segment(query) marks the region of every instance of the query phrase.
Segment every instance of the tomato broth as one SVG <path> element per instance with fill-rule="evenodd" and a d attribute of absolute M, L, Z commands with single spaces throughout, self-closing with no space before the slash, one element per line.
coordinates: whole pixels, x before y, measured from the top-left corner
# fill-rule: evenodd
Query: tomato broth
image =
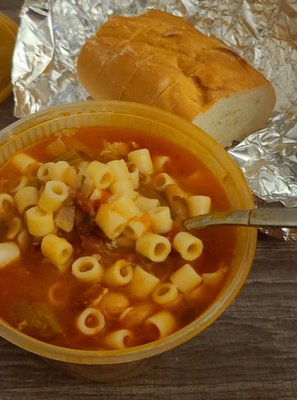
<path fill-rule="evenodd" d="M 15 205 L 1 214 L 0 243 L 16 242 L 21 254 L 4 266 L 0 267 L 0 317 L 24 333 L 38 339 L 55 345 L 79 349 L 110 349 L 140 345 L 163 337 L 163 330 L 154 319 L 150 320 L 152 316 L 172 316 L 174 321 L 172 329 L 165 330 L 165 336 L 181 328 L 195 320 L 209 307 L 223 287 L 232 261 L 235 244 L 235 230 L 231 227 L 212 227 L 190 233 L 202 241 L 203 249 L 200 255 L 193 260 L 185 260 L 172 244 L 177 234 L 184 231 L 182 220 L 187 216 L 186 198 L 192 196 L 208 196 L 211 200 L 211 211 L 232 209 L 224 190 L 223 185 L 196 155 L 183 147 L 161 138 L 127 129 L 116 129 L 96 127 L 75 129 L 66 129 L 21 151 L 35 161 L 35 167 L 29 168 L 24 174 L 12 159 L 0 169 L 0 192 L 9 194 L 15 200 L 15 186 L 22 176 L 26 176 L 26 185 L 37 189 L 38 197 L 42 194 L 47 182 L 38 180 L 37 171 L 43 163 L 65 161 L 72 172 L 70 182 L 66 183 L 68 196 L 61 207 L 74 213 L 72 230 L 65 231 L 58 226 L 49 234 L 65 239 L 72 249 L 71 257 L 62 268 L 41 252 L 43 236 L 32 235 L 28 226 L 27 210 L 21 213 Z M 166 259 L 156 262 L 136 250 L 135 243 L 121 234 L 111 239 L 96 222 L 99 208 L 104 204 L 109 205 L 115 193 L 111 193 L 109 188 L 94 190 L 90 193 L 83 165 L 88 165 L 95 160 L 106 165 L 113 160 L 123 160 L 131 168 L 127 154 L 140 149 L 148 149 L 153 164 L 158 157 L 165 161 L 160 172 L 155 169 L 151 174 L 140 174 L 139 186 L 134 189 L 136 194 L 151 199 L 157 199 L 161 206 L 170 209 L 172 229 L 161 234 L 172 246 Z M 119 286 L 107 285 L 106 270 L 119 260 L 124 260 L 135 275 L 136 265 L 158 281 L 150 293 L 144 296 L 134 293 L 130 283 Z M 73 272 L 73 261 L 81 257 L 91 257 L 103 267 L 102 277 L 88 282 L 77 278 Z M 164 192 L 155 190 L 151 181 L 157 173 L 166 173 L 183 195 L 174 195 L 183 211 L 179 214 L 179 208 L 172 207 Z M 173 284 L 172 274 L 186 264 L 200 281 L 193 289 L 187 290 Z M 176 293 L 174 300 L 162 304 L 155 301 L 153 295 L 160 285 L 167 283 Z M 12 218 L 19 218 L 26 240 L 18 242 L 17 236 L 7 239 Z M 77 321 L 83 311 L 90 308 L 94 311 L 84 319 L 84 332 L 80 329 Z M 91 328 L 97 325 L 101 315 L 104 320 L 102 328 L 90 334 Z M 141 211 L 138 217 L 143 221 L 150 220 L 150 212 Z M 113 339 L 112 332 L 127 334 L 123 340 Z M 157 234 L 149 223 L 147 232 Z M 55 221 L 58 210 L 50 211 Z M 164 285 L 164 290 L 159 293 L 161 297 L 168 290 Z M 84 273 L 88 266 L 79 271 Z"/>

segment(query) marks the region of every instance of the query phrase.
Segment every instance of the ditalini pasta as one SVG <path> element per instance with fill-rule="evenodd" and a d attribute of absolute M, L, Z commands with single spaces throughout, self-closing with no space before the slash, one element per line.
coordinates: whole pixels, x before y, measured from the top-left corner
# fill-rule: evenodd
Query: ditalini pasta
<path fill-rule="evenodd" d="M 141 212 L 147 212 L 153 209 L 154 209 L 160 205 L 160 202 L 158 198 L 154 199 L 150 198 L 140 195 L 136 197 L 135 203 Z"/>
<path fill-rule="evenodd" d="M 36 166 L 38 165 L 37 160 L 25 153 L 17 153 L 12 159 L 12 164 L 23 174 L 27 174 L 30 170 Z"/>
<path fill-rule="evenodd" d="M 160 280 L 159 278 L 148 272 L 138 265 L 137 265 L 134 270 L 132 281 L 128 287 L 129 292 L 130 291 L 131 295 L 139 299 L 144 299 L 148 297 L 158 284 Z"/>
<path fill-rule="evenodd" d="M 64 238 L 59 237 L 53 234 L 47 234 L 43 239 L 41 243 L 41 251 L 43 255 L 53 262 L 56 266 L 65 265 L 69 261 L 71 257 L 73 252 L 73 248 L 71 244 Z M 77 267 L 76 272 L 78 275 L 82 271 Z M 86 263 L 88 268 L 90 266 Z"/>
<path fill-rule="evenodd" d="M 146 232 L 150 229 L 151 223 L 151 219 L 148 214 L 143 214 L 143 215 L 132 218 L 127 221 L 123 234 L 126 238 L 133 240 L 136 240 L 142 236 Z"/>
<path fill-rule="evenodd" d="M 120 160 L 113 160 L 107 163 L 107 165 L 115 181 L 125 181 L 129 180 L 130 176 L 129 175 L 129 171 L 126 162 L 122 159 Z"/>
<path fill-rule="evenodd" d="M 75 277 L 83 282 L 87 282 L 87 283 L 100 281 L 102 279 L 104 272 L 102 265 L 98 262 L 97 258 L 90 256 L 85 256 L 77 259 L 73 262 L 72 267 L 72 273 Z M 73 251 L 69 250 L 69 259 Z M 68 261 L 67 258 L 64 263 Z"/>
<path fill-rule="evenodd" d="M 111 349 L 120 349 L 128 347 L 131 347 L 131 344 L 134 336 L 132 332 L 126 329 L 120 329 L 110 333 L 105 337 L 104 342 L 107 347 Z"/>
<path fill-rule="evenodd" d="M 165 310 L 157 313 L 147 319 L 145 325 L 149 332 L 149 334 L 154 340 L 162 338 L 168 335 L 176 330 L 176 324 L 177 326 L 176 320 L 174 316 L 171 312 Z"/>
<path fill-rule="evenodd" d="M 173 220 L 172 220 L 169 207 L 161 206 L 154 209 L 153 209 L 149 212 L 152 225 L 153 228 L 156 233 L 161 234 L 168 233 L 172 228 L 173 224 Z"/>
<path fill-rule="evenodd" d="M 137 150 L 131 151 L 128 155 L 128 160 L 136 166 L 141 173 L 146 174 L 152 174 L 153 172 L 153 164 L 151 158 L 150 153 L 148 149 L 139 149 Z"/>
<path fill-rule="evenodd" d="M 115 350 L 143 344 L 166 337 L 195 319 L 213 302 L 223 286 L 233 258 L 234 228 L 215 228 L 189 233 L 185 231 L 183 223 L 184 218 L 230 207 L 222 187 L 199 159 L 176 144 L 137 132 L 116 130 L 112 132 L 98 127 L 62 131 L 16 154 L 0 170 L 0 317 L 18 329 L 38 339 L 60 346 L 94 350 L 100 349 Z M 197 175 L 199 179 L 187 179 Z M 34 320 L 29 317 L 33 312 Z"/>
<path fill-rule="evenodd" d="M 163 155 L 158 155 L 154 157 L 153 158 L 153 166 L 156 172 L 157 171 L 163 171 L 165 168 L 166 163 L 168 163 L 171 161 L 170 157 Z"/>
<path fill-rule="evenodd" d="M 55 163 L 53 162 L 48 162 L 40 165 L 38 170 L 37 173 L 37 177 L 40 181 L 47 182 L 47 181 L 56 179 L 57 173 L 57 168 Z"/>
<path fill-rule="evenodd" d="M 25 219 L 29 233 L 33 236 L 39 237 L 43 237 L 55 231 L 55 227 L 53 213 L 47 212 L 44 211 L 37 206 L 28 209 L 25 214 Z"/>
<path fill-rule="evenodd" d="M 134 198 L 136 197 L 136 193 L 134 190 L 131 180 L 127 179 L 126 180 L 122 180 L 114 182 L 111 186 L 110 188 L 112 193 L 115 194 L 125 194 L 132 198 Z"/>
<path fill-rule="evenodd" d="M 133 277 L 133 268 L 131 264 L 125 260 L 123 259 L 119 259 L 121 260 L 118 260 L 110 266 L 105 269 L 104 276 L 104 283 L 108 286 L 115 287 L 119 287 L 124 286 L 130 283 Z"/>
<path fill-rule="evenodd" d="M 19 248 L 16 243 L 12 242 L 2 242 L 4 243 L 0 243 L 0 270 L 19 259 L 20 257 L 20 252 Z"/>
<path fill-rule="evenodd" d="M 108 204 L 102 204 L 98 211 L 97 215 L 95 220 L 97 224 L 103 231 L 108 238 L 111 239 L 117 238 L 123 231 L 127 222 L 127 218 L 126 218 L 118 211 L 114 209 Z"/>
<path fill-rule="evenodd" d="M 186 199 L 189 215 L 191 217 L 197 216 L 210 213 L 211 207 L 211 198 L 208 196 L 196 195 L 198 196 L 190 196 Z"/>
<path fill-rule="evenodd" d="M 15 203 L 13 197 L 10 195 L 6 193 L 0 193 L 0 215 L 4 215 L 3 216 L 8 213 L 10 214 L 14 208 L 15 207 Z"/>
<path fill-rule="evenodd" d="M 166 186 L 167 186 L 170 184 L 174 184 L 175 182 L 173 178 L 168 174 L 164 172 L 163 172 L 155 175 L 155 176 L 153 179 L 152 184 L 155 190 L 161 192 L 165 190 Z"/>
<path fill-rule="evenodd" d="M 138 189 L 139 187 L 139 171 L 137 167 L 132 163 L 126 163 L 129 173 L 129 178 L 131 182 L 133 189 Z"/>
<path fill-rule="evenodd" d="M 196 259 L 202 254 L 203 248 L 203 244 L 201 240 L 193 235 L 187 232 L 181 232 L 177 233 L 173 240 L 173 246 L 175 250 L 179 252 L 183 259 L 188 261 L 192 261 Z"/>
<path fill-rule="evenodd" d="M 56 180 L 52 180 L 47 182 L 41 195 L 38 204 L 40 208 L 47 212 L 53 212 L 60 208 L 68 196 L 69 191 L 67 185 L 61 181 Z"/>
<path fill-rule="evenodd" d="M 79 331 L 88 336 L 92 336 L 97 334 L 102 331 L 105 325 L 105 319 L 103 314 L 98 309 L 90 307 L 86 309 L 78 316 L 77 321 L 77 326 Z"/>
<path fill-rule="evenodd" d="M 17 191 L 14 197 L 15 203 L 18 210 L 20 214 L 22 214 L 29 208 L 37 205 L 39 200 L 39 194 L 38 189 L 32 186 L 27 186 Z"/>
<path fill-rule="evenodd" d="M 194 269 L 191 265 L 187 264 L 185 264 L 176 271 L 170 276 L 170 280 L 180 292 L 185 293 L 185 292 L 189 292 L 195 289 L 202 282 L 202 278 L 201 277 Z"/>
<path fill-rule="evenodd" d="M 171 250 L 171 245 L 168 239 L 161 235 L 153 233 L 146 233 L 136 240 L 136 248 L 137 252 L 155 262 L 161 262 L 165 260 L 169 254 Z"/>
<path fill-rule="evenodd" d="M 166 282 L 161 284 L 157 286 L 152 295 L 152 298 L 156 304 L 163 305 L 163 306 L 172 304 L 173 303 L 179 298 L 179 293 L 176 286 L 170 282 Z"/>
<path fill-rule="evenodd" d="M 86 170 L 86 175 L 87 177 L 94 186 L 95 187 L 99 189 L 105 189 L 109 187 L 113 181 L 114 179 L 110 170 L 109 166 L 103 163 L 101 163 L 97 161 L 92 161 L 88 166 Z"/>
<path fill-rule="evenodd" d="M 20 218 L 18 217 L 14 217 L 10 219 L 8 223 L 8 230 L 6 236 L 6 238 L 10 240 L 15 239 L 20 232 L 22 228 L 22 222 Z"/>

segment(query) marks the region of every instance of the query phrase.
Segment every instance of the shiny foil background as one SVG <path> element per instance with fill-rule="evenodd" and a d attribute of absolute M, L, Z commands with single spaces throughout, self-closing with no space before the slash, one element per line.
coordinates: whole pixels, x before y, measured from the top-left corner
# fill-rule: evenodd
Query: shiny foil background
<path fill-rule="evenodd" d="M 21 23 L 14 54 L 12 77 L 15 101 L 15 115 L 20 118 L 53 105 L 87 99 L 87 94 L 77 81 L 76 74 L 76 58 L 83 43 L 112 15 L 136 15 L 152 8 L 158 8 L 185 18 L 198 29 L 207 35 L 213 35 L 222 40 L 248 62 L 260 71 L 272 82 L 277 94 L 277 102 L 275 110 L 267 128 L 253 134 L 228 151 L 242 169 L 251 188 L 260 201 L 261 205 L 281 204 L 287 207 L 297 206 L 297 0 L 291 0 L 158 0 L 36 0 L 25 0 L 21 13 Z M 283 238 L 297 240 L 297 230 L 266 230 L 266 232 Z"/>

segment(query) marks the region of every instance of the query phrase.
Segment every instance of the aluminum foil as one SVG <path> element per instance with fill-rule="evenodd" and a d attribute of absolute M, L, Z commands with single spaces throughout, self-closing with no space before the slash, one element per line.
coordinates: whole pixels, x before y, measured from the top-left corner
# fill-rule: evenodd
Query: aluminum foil
<path fill-rule="evenodd" d="M 112 15 L 136 15 L 153 8 L 158 8 L 185 18 L 203 33 L 213 35 L 222 40 L 232 48 L 241 56 L 260 71 L 273 83 L 277 96 L 276 108 L 267 128 L 252 135 L 229 151 L 232 156 L 242 169 L 255 195 L 267 205 L 278 202 L 287 207 L 297 206 L 297 0 L 138 0 L 25 0 L 20 15 L 21 23 L 14 54 L 12 77 L 15 100 L 15 116 L 22 117 L 53 105 L 87 99 L 87 94 L 77 81 L 76 74 L 76 58 L 83 43 Z M 277 235 L 287 239 L 297 239 L 297 231 L 277 230 Z"/>

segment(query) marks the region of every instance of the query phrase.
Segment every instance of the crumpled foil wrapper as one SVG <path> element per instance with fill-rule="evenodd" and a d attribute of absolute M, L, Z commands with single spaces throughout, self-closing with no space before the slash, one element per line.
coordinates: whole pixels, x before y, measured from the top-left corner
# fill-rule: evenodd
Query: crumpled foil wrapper
<path fill-rule="evenodd" d="M 288 207 L 297 206 L 297 17 L 297 0 L 240 0 L 236 1 L 222 0 L 71 0 L 25 0 L 21 13 L 21 23 L 14 54 L 12 77 L 15 100 L 15 116 L 22 117 L 54 105 L 87 99 L 87 94 L 76 79 L 76 59 L 81 47 L 87 38 L 93 35 L 101 24 L 113 15 L 122 15 L 133 16 L 154 8 L 160 9 L 185 18 L 203 33 L 212 35 L 222 40 L 248 62 L 260 71 L 273 83 L 277 96 L 277 105 L 268 127 L 251 135 L 238 145 L 228 151 L 242 169 L 251 188 L 266 207 L 276 202 Z M 264 231 L 287 240 L 292 239 L 297 240 L 297 229 L 268 230 Z"/>

